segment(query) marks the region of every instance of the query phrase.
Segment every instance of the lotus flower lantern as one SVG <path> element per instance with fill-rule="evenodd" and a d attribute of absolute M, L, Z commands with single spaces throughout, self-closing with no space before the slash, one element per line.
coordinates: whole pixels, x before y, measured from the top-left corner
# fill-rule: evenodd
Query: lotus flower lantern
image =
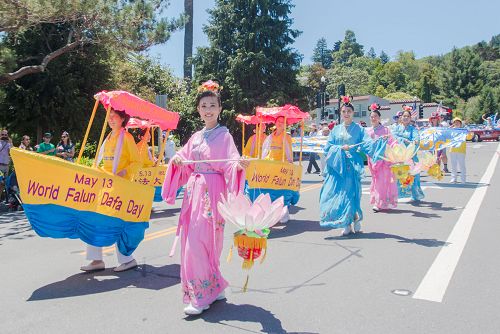
<path fill-rule="evenodd" d="M 427 172 L 428 175 L 438 180 L 440 180 L 443 178 L 443 174 L 437 161 L 437 155 L 433 153 L 428 151 L 423 151 L 425 152 L 419 152 L 418 156 L 419 158 L 419 162 L 422 163 L 422 170 Z"/>
<path fill-rule="evenodd" d="M 416 154 L 418 149 L 412 142 L 408 146 L 401 144 L 397 144 L 386 148 L 384 160 L 388 161 L 392 163 L 391 170 L 395 178 L 405 187 L 412 184 L 414 179 L 411 174 L 412 157 Z M 418 173 L 417 169 L 413 169 L 413 173 Z"/>
<path fill-rule="evenodd" d="M 223 217 L 225 221 L 233 224 L 239 229 L 234 234 L 234 245 L 231 247 L 228 261 L 231 259 L 233 246 L 237 247 L 238 254 L 243 260 L 242 268 L 248 270 L 252 268 L 254 261 L 262 255 L 261 264 L 265 258 L 267 247 L 267 238 L 270 232 L 271 227 L 278 223 L 283 214 L 284 200 L 282 196 L 273 202 L 268 194 L 262 194 L 257 197 L 253 203 L 249 198 L 241 193 L 237 195 L 229 194 L 226 199 L 223 195 L 221 200 L 217 205 L 219 213 Z M 245 291 L 248 284 L 248 274 L 247 279 L 243 289 Z"/>

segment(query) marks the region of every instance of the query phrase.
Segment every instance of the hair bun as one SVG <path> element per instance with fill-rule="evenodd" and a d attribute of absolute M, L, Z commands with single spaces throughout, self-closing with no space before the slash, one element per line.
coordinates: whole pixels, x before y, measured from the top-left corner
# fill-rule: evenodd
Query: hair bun
<path fill-rule="evenodd" d="M 380 110 L 381 106 L 377 103 L 372 103 L 368 108 L 369 111 L 376 111 Z"/>

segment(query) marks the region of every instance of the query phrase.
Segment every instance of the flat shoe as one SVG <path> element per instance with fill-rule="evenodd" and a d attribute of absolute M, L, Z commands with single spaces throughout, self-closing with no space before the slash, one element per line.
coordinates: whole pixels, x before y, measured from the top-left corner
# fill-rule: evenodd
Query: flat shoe
<path fill-rule="evenodd" d="M 129 270 L 133 268 L 137 267 L 137 263 L 135 259 L 126 263 L 122 264 L 119 266 L 113 269 L 114 272 L 121 272 Z"/>
<path fill-rule="evenodd" d="M 99 263 L 97 264 L 91 264 L 80 267 L 81 272 L 82 271 L 89 272 L 93 272 L 98 271 L 105 270 L 105 264 L 103 263 Z"/>
<path fill-rule="evenodd" d="M 226 299 L 225 292 L 226 291 L 223 291 L 217 296 L 216 301 L 218 301 Z"/>
<path fill-rule="evenodd" d="M 347 236 L 352 233 L 351 227 L 349 224 L 348 226 L 344 228 L 341 234 L 341 236 Z"/>
<path fill-rule="evenodd" d="M 200 315 L 201 313 L 209 308 L 209 306 L 201 307 L 196 307 L 191 304 L 191 303 L 186 307 L 184 309 L 184 313 L 188 315 Z"/>

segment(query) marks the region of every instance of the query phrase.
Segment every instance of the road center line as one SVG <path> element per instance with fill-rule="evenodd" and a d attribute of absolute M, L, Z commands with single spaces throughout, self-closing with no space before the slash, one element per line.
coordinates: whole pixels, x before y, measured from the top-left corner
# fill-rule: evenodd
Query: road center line
<path fill-rule="evenodd" d="M 413 298 L 437 302 L 442 302 L 442 301 L 468 239 L 478 213 L 488 188 L 488 186 L 480 186 L 489 184 L 494 173 L 499 156 L 498 154 L 494 154 L 485 172 L 480 181 L 480 185 L 476 189 L 464 209 L 448 238 L 446 242 L 446 246 L 443 246 L 413 296 Z M 497 148 L 497 152 L 500 148 L 500 143 Z"/>

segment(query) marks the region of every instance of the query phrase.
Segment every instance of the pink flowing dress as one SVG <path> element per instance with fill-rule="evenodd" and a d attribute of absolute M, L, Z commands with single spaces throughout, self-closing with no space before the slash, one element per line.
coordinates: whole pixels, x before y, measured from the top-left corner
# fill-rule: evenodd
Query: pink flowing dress
<path fill-rule="evenodd" d="M 219 268 L 221 251 L 223 247 L 224 221 L 218 212 L 217 206 L 222 194 L 233 193 L 238 193 L 243 190 L 245 177 L 243 171 L 238 170 L 236 161 L 212 163 L 198 163 L 180 166 L 169 165 L 162 191 L 163 198 L 170 204 L 174 203 L 177 190 L 181 185 L 186 185 L 179 220 L 181 247 L 181 266 L 180 273 L 184 303 L 190 303 L 197 307 L 203 307 L 211 304 L 228 285 L 226 281 L 222 276 Z M 202 130 L 194 134 L 187 143 L 177 154 L 184 160 L 240 159 L 240 157 L 231 135 L 225 127 L 219 126 L 210 130 Z"/>
<path fill-rule="evenodd" d="M 374 163 L 373 163 L 368 156 L 368 166 L 373 179 L 370 188 L 370 204 L 376 206 L 380 209 L 385 209 L 394 208 L 397 206 L 398 194 L 397 184 L 390 169 L 391 164 L 385 160 L 381 159 Z M 382 125 L 378 125 L 380 126 L 367 128 L 368 133 L 372 139 L 378 139 L 380 136 L 389 135 L 388 140 L 388 145 L 394 145 L 395 141 L 391 135 L 389 128 Z"/>

